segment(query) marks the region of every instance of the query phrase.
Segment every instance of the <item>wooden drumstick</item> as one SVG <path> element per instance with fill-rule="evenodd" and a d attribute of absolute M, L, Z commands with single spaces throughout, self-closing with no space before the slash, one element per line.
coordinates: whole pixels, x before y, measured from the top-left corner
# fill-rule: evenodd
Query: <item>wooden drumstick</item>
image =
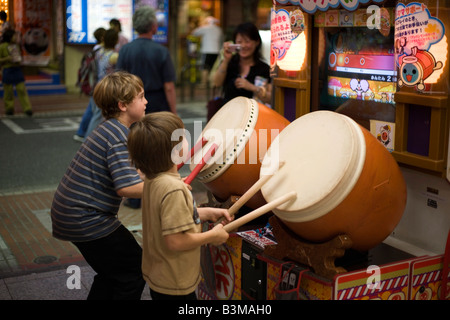
<path fill-rule="evenodd" d="M 262 187 L 275 173 L 274 171 L 273 173 L 266 175 L 261 176 L 258 181 L 249 188 L 228 210 L 230 217 L 237 213 L 240 208 L 258 192 Z M 221 217 L 215 224 L 221 223 L 224 219 L 224 217 Z M 284 162 L 280 162 L 278 170 L 279 169 L 286 163 Z"/>
<path fill-rule="evenodd" d="M 202 169 L 205 165 L 208 160 L 214 155 L 217 148 L 217 144 L 213 143 L 209 150 L 208 151 L 204 156 L 201 161 L 192 171 L 186 178 L 184 181 L 186 184 L 190 184 Z"/>
<path fill-rule="evenodd" d="M 208 141 L 206 138 L 202 137 L 202 139 L 198 141 L 190 151 L 190 154 L 188 159 L 191 159 L 195 153 L 196 152 L 204 146 Z M 178 171 L 185 163 L 186 162 L 182 162 L 176 166 Z"/>
<path fill-rule="evenodd" d="M 245 215 L 238 219 L 231 222 L 223 227 L 228 233 L 247 223 L 261 216 L 274 209 L 280 205 L 288 201 L 296 198 L 298 194 L 294 191 L 292 191 L 276 199 Z"/>
<path fill-rule="evenodd" d="M 245 203 L 259 191 L 262 187 L 275 173 L 274 171 L 273 173 L 260 177 L 258 181 L 249 188 L 235 203 L 228 209 L 230 216 L 233 216 Z M 279 166 L 278 170 L 279 169 L 283 166 L 285 162 L 280 162 Z"/>

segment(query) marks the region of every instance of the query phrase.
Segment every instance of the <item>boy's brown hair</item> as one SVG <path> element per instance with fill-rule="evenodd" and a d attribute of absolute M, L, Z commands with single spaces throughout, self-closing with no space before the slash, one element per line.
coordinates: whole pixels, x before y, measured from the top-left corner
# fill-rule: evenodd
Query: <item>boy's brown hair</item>
<path fill-rule="evenodd" d="M 144 173 L 147 178 L 153 178 L 156 174 L 167 171 L 174 165 L 172 158 L 172 150 L 183 140 L 183 135 L 173 137 L 179 140 L 172 141 L 172 135 L 176 129 L 184 129 L 184 125 L 181 119 L 176 115 L 170 112 L 158 112 L 146 115 L 143 119 L 135 123 L 130 130 L 127 141 L 130 158 L 135 167 Z"/>
<path fill-rule="evenodd" d="M 120 114 L 119 103 L 130 104 L 134 99 L 144 88 L 142 80 L 138 77 L 125 71 L 116 71 L 106 76 L 96 84 L 93 95 L 94 100 L 97 106 L 102 110 L 102 114 L 106 119 L 115 118 Z"/>

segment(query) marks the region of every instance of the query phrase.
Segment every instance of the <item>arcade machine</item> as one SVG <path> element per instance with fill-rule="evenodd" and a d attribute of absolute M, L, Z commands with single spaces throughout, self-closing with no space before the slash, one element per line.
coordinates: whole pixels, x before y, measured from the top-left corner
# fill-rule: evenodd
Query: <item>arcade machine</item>
<path fill-rule="evenodd" d="M 220 247 L 204 246 L 202 254 L 203 279 L 198 294 L 201 299 L 317 299 L 321 300 L 380 299 L 450 299 L 449 264 L 450 247 L 449 88 L 448 40 L 445 31 L 450 29 L 450 11 L 448 2 L 426 1 L 320 1 L 291 1 L 275 1 L 271 17 L 271 64 L 275 89 L 274 108 L 269 108 L 252 99 L 236 98 L 223 107 L 204 129 L 206 140 L 214 133 L 235 129 L 239 135 L 222 143 L 224 151 L 215 154 L 223 159 L 205 167 L 198 176 L 212 194 L 216 205 L 228 208 L 247 223 L 235 227 L 227 243 Z"/>

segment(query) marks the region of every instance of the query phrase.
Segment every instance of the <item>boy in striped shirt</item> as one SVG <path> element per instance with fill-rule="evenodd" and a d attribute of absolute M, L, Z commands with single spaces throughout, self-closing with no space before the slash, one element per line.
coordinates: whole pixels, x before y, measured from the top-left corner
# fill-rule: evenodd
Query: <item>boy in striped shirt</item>
<path fill-rule="evenodd" d="M 53 236 L 62 240 L 71 241 L 80 251 L 85 259 L 97 274 L 90 290 L 88 299 L 140 299 L 145 284 L 141 273 L 142 250 L 130 232 L 122 225 L 117 216 L 122 197 L 142 198 L 143 182 L 138 172 L 130 163 L 127 146 L 127 138 L 130 126 L 145 115 L 146 100 L 141 79 L 127 72 L 119 71 L 108 75 L 96 85 L 93 97 L 106 120 L 95 129 L 83 143 L 70 164 L 55 193 L 51 210 Z"/>

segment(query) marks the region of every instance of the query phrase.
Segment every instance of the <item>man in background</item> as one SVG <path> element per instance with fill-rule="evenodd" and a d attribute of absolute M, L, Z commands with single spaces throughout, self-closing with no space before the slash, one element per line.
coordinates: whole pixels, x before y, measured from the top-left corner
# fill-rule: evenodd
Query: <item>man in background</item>
<path fill-rule="evenodd" d="M 206 87 L 209 76 L 209 74 L 215 62 L 222 47 L 223 41 L 223 33 L 221 28 L 217 26 L 218 20 L 212 16 L 208 16 L 205 20 L 203 25 L 195 29 L 192 33 L 192 35 L 201 38 L 201 45 L 200 49 L 203 69 L 202 70 L 202 82 Z"/>
<path fill-rule="evenodd" d="M 123 46 L 119 53 L 116 69 L 127 71 L 140 77 L 144 83 L 145 97 L 148 101 L 146 113 L 162 111 L 170 111 L 176 114 L 175 69 L 169 52 L 167 48 L 153 41 L 153 36 L 157 31 L 157 22 L 155 10 L 148 6 L 143 6 L 136 10 L 133 16 L 133 28 L 138 34 L 138 38 Z"/>

